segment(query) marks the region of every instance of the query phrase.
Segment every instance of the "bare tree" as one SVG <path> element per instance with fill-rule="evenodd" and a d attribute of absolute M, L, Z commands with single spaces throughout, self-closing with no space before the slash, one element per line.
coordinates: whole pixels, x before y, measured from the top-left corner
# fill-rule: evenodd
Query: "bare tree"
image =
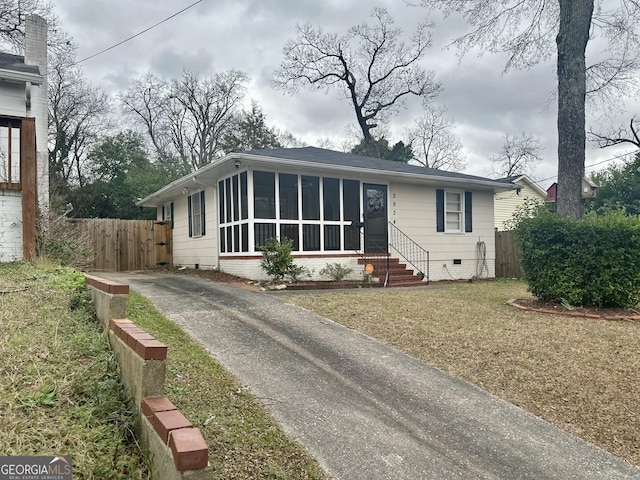
<path fill-rule="evenodd" d="M 307 146 L 306 142 L 294 136 L 291 132 L 287 131 L 278 131 L 277 135 L 278 141 L 282 146 L 284 148 L 296 148 L 303 147 Z"/>
<path fill-rule="evenodd" d="M 406 98 L 412 96 L 421 97 L 427 101 L 435 98 L 441 88 L 432 71 L 428 72 L 421 67 L 420 62 L 431 45 L 430 24 L 421 24 L 408 42 L 402 41 L 402 31 L 394 26 L 394 21 L 385 9 L 375 8 L 372 13 L 373 23 L 353 26 L 344 36 L 326 32 L 321 28 L 308 24 L 298 25 L 296 37 L 288 41 L 283 48 L 284 60 L 275 74 L 274 86 L 287 91 L 295 91 L 301 86 L 307 86 L 313 89 L 337 89 L 351 102 L 364 142 L 371 147 L 372 152 L 376 150 L 376 141 L 373 130 L 389 116 L 405 106 Z"/>
<path fill-rule="evenodd" d="M 414 156 L 413 160 L 428 168 L 456 171 L 464 169 L 466 162 L 462 150 L 462 143 L 452 130 L 454 123 L 452 119 L 446 116 L 447 109 L 442 106 L 430 106 L 423 117 L 415 121 L 414 127 L 408 131 L 407 136 L 410 142 Z"/>
<path fill-rule="evenodd" d="M 640 132 L 638 132 L 637 120 L 634 115 L 630 120 L 628 129 L 622 125 L 617 129 L 612 130 L 607 133 L 599 133 L 589 130 L 588 135 L 590 140 L 598 145 L 598 147 L 603 148 L 623 144 L 629 144 L 634 146 L 638 149 L 640 149 Z"/>
<path fill-rule="evenodd" d="M 446 14 L 457 12 L 465 18 L 472 27 L 471 31 L 453 41 L 463 54 L 475 45 L 492 52 L 505 52 L 509 54 L 505 69 L 529 67 L 556 54 L 558 82 L 558 213 L 564 217 L 578 218 L 584 214 L 584 202 L 581 196 L 581 184 L 584 173 L 585 147 L 585 99 L 588 92 L 606 96 L 630 88 L 631 72 L 636 71 L 640 63 L 640 39 L 636 26 L 640 17 L 640 3 L 636 0 L 618 0 L 618 8 L 605 8 L 603 0 L 506 0 L 498 2 L 490 0 L 421 0 L 420 4 L 428 8 L 442 8 Z M 585 55 L 588 41 L 597 37 L 606 40 L 609 54 L 607 59 L 587 67 Z"/>
<path fill-rule="evenodd" d="M 542 161 L 541 152 L 542 146 L 537 138 L 529 134 L 524 133 L 517 135 L 504 134 L 504 143 L 499 153 L 490 159 L 494 166 L 491 173 L 499 177 L 510 177 L 515 175 L 530 174 L 538 163 Z"/>
<path fill-rule="evenodd" d="M 109 118 L 110 102 L 108 95 L 88 82 L 80 68 L 72 65 L 75 53 L 75 48 L 70 48 L 65 52 L 50 56 L 48 71 L 49 144 L 49 168 L 51 189 L 59 192 L 74 183 L 82 186 L 90 172 L 87 168 L 87 152 L 111 126 Z"/>
<path fill-rule="evenodd" d="M 124 111 L 137 125 L 142 127 L 157 159 L 162 163 L 167 163 L 173 156 L 169 131 L 168 119 L 166 114 L 167 100 L 170 96 L 170 86 L 166 81 L 157 77 L 150 72 L 138 79 L 133 80 L 127 92 L 122 93 L 119 98 Z"/>
<path fill-rule="evenodd" d="M 179 159 L 182 168 L 191 171 L 201 168 L 217 157 L 224 154 L 223 139 L 231 127 L 245 93 L 246 74 L 236 70 L 230 70 L 201 79 L 195 72 L 185 71 L 180 79 L 175 79 L 168 82 L 149 74 L 131 84 L 129 90 L 119 97 L 124 109 L 146 132 L 159 160 L 168 161 Z"/>
<path fill-rule="evenodd" d="M 54 12 L 54 6 L 53 2 L 44 0 L 0 0 L 0 49 L 6 49 L 18 53 L 24 52 L 25 44 L 25 21 L 27 15 L 34 14 L 41 16 L 47 20 L 48 33 L 47 35 L 49 48 L 52 52 L 60 53 L 71 41 L 67 34 L 60 29 L 60 23 L 58 18 Z"/>

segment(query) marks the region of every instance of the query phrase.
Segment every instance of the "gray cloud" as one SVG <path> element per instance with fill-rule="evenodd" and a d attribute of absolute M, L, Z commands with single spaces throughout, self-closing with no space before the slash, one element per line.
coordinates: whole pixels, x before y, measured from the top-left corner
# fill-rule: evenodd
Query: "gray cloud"
<path fill-rule="evenodd" d="M 428 15 L 424 9 L 406 6 L 396 0 L 380 0 L 374 4 L 353 0 L 206 0 L 185 13 L 117 48 L 81 64 L 91 82 L 112 93 L 126 89 L 130 81 L 149 71 L 167 78 L 180 76 L 185 67 L 206 75 L 233 68 L 246 72 L 250 79 L 247 100 L 254 97 L 263 108 L 269 122 L 311 143 L 322 137 L 331 137 L 339 145 L 348 125 L 356 125 L 350 105 L 336 92 L 311 91 L 303 90 L 292 96 L 273 90 L 270 83 L 272 74 L 282 59 L 282 47 L 287 39 L 295 35 L 295 24 L 307 21 L 339 34 L 345 33 L 350 26 L 367 21 L 373 6 L 387 7 L 405 33 L 410 33 Z M 489 166 L 487 159 L 501 148 L 504 134 L 527 132 L 539 137 L 544 146 L 544 162 L 533 175 L 541 179 L 556 175 L 556 137 L 555 102 L 552 97 L 555 87 L 555 70 L 551 63 L 537 66 L 531 70 L 502 74 L 505 58 L 499 55 L 469 53 L 459 62 L 455 51 L 444 47 L 467 29 L 465 22 L 454 16 L 446 19 L 434 14 L 433 46 L 424 60 L 424 67 L 434 71 L 445 88 L 437 102 L 446 106 L 455 121 L 469 161 L 467 172 L 482 175 Z M 188 5 L 191 1 L 144 0 L 133 2 L 118 0 L 104 1 L 56 0 L 56 9 L 61 18 L 61 27 L 75 38 L 79 45 L 79 59 L 117 43 Z M 422 105 L 418 99 L 409 101 L 407 107 L 391 120 L 387 128 L 395 141 L 401 139 L 405 128 L 421 115 Z M 587 165 L 613 156 L 616 151 L 602 151 L 589 148 Z M 587 125 L 596 123 L 595 116 L 588 118 Z M 628 118 L 632 114 L 624 114 L 617 123 Z"/>

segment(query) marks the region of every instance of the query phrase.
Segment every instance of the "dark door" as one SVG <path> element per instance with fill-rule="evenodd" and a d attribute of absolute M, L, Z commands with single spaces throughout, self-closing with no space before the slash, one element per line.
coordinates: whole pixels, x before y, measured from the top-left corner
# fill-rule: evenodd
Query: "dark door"
<path fill-rule="evenodd" d="M 365 253 L 388 253 L 387 228 L 387 187 L 384 185 L 368 184 L 363 184 L 364 227 L 365 248 L 364 249 Z"/>

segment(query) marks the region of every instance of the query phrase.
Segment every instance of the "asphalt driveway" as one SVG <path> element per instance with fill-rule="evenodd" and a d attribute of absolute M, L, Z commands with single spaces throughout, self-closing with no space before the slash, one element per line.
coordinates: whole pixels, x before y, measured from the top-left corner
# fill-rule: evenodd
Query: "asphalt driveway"
<path fill-rule="evenodd" d="M 347 480 L 446 479 L 640 479 L 640 470 L 596 447 L 474 386 L 363 335 L 294 305 L 283 302 L 277 295 L 252 291 L 191 276 L 164 274 L 119 274 L 102 275 L 127 284 L 155 304 L 162 312 L 205 346 L 209 353 L 240 378 L 249 390 L 264 402 L 286 431 L 301 442 L 333 478 Z"/>

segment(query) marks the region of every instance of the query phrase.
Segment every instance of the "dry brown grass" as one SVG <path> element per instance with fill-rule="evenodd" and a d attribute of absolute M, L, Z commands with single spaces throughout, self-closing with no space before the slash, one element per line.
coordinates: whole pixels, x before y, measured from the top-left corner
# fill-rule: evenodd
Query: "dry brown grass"
<path fill-rule="evenodd" d="M 635 464 L 640 466 L 640 396 L 638 392 L 640 365 L 640 322 L 591 320 L 522 311 L 504 304 L 510 298 L 530 298 L 523 282 L 497 281 L 480 283 L 439 285 L 419 290 L 385 290 L 292 295 L 284 297 L 289 301 L 391 345 L 413 356 L 471 382 L 496 395 L 529 411 L 542 418 Z"/>

